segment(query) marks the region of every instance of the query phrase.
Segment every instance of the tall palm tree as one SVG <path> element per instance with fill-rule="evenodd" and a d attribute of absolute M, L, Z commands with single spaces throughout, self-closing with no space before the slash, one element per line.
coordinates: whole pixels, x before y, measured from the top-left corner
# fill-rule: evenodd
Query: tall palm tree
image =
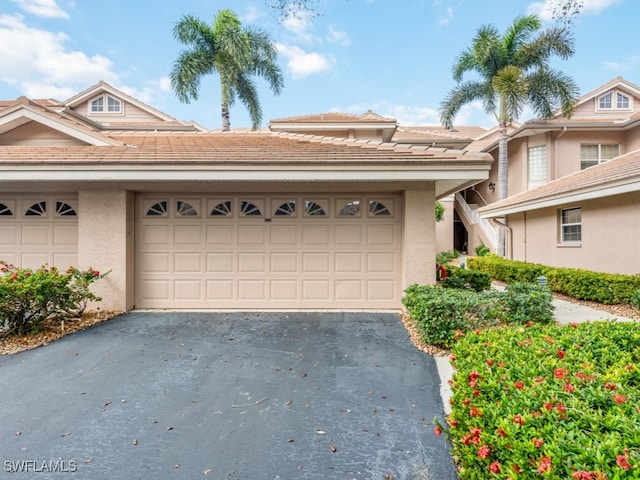
<path fill-rule="evenodd" d="M 222 131 L 230 131 L 230 119 L 229 108 L 238 97 L 249 111 L 253 128 L 257 130 L 262 120 L 262 111 L 256 86 L 252 78 L 255 75 L 264 78 L 270 88 L 277 96 L 283 88 L 283 76 L 277 61 L 277 50 L 268 33 L 256 28 L 243 27 L 236 13 L 226 9 L 218 12 L 210 25 L 191 15 L 186 15 L 174 26 L 173 33 L 178 41 L 190 48 L 183 50 L 175 62 L 170 77 L 172 87 L 179 99 L 185 103 L 198 99 L 200 82 L 203 76 L 210 74 L 217 73 L 220 79 Z"/>
<path fill-rule="evenodd" d="M 556 55 L 562 59 L 567 59 L 574 54 L 574 41 L 567 27 L 555 26 L 541 31 L 541 22 L 535 15 L 517 16 L 502 36 L 493 25 L 486 25 L 479 28 L 471 46 L 460 54 L 455 61 L 452 70 L 453 77 L 457 84 L 442 101 L 440 109 L 441 121 L 445 127 L 451 127 L 455 116 L 464 105 L 477 100 L 481 101 L 486 112 L 494 115 L 499 125 L 498 184 L 498 200 L 508 197 L 508 176 L 507 127 L 518 118 L 527 104 L 541 119 L 550 119 L 557 109 L 567 118 L 572 115 L 579 90 L 574 80 L 561 72 L 550 67 L 549 63 L 552 56 Z M 475 72 L 478 78 L 462 82 L 463 75 L 468 72 Z M 504 255 L 504 233 L 501 228 L 500 254 Z"/>

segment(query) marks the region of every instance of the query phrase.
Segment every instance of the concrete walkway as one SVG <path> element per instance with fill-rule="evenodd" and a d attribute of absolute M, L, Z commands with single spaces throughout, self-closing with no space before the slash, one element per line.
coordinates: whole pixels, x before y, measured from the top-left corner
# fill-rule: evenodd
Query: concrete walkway
<path fill-rule="evenodd" d="M 554 308 L 554 317 L 557 323 L 561 325 L 573 323 L 580 323 L 590 321 L 606 320 L 627 321 L 635 321 L 632 319 L 613 315 L 607 312 L 586 306 L 555 298 L 553 302 Z M 445 414 L 451 413 L 451 407 L 449 401 L 452 395 L 448 382 L 452 378 L 454 371 L 449 361 L 448 357 L 435 357 L 441 382 L 441 393 Z"/>

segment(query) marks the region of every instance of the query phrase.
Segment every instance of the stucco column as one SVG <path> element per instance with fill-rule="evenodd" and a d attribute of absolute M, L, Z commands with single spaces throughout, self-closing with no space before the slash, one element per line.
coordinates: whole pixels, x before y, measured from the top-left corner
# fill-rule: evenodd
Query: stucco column
<path fill-rule="evenodd" d="M 403 289 L 415 283 L 420 284 L 432 284 L 436 282 L 435 269 L 436 241 L 435 236 L 435 196 L 433 183 L 420 189 L 404 190 L 404 229 L 403 258 L 404 268 Z"/>
<path fill-rule="evenodd" d="M 111 271 L 106 277 L 92 285 L 92 291 L 101 298 L 101 302 L 90 305 L 90 309 L 126 311 L 133 307 L 133 194 L 124 190 L 108 190 L 96 189 L 79 191 L 78 242 L 79 268 L 84 269 L 91 267 L 101 272 Z"/>

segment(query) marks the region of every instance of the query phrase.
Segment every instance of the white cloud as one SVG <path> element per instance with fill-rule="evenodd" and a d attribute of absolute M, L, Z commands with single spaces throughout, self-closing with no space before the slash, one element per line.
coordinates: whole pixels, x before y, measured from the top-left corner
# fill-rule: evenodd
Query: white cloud
<path fill-rule="evenodd" d="M 608 69 L 613 71 L 618 72 L 629 70 L 635 68 L 640 62 L 640 55 L 636 55 L 627 58 L 620 62 L 607 61 L 603 61 L 602 64 Z"/>
<path fill-rule="evenodd" d="M 298 35 L 304 36 L 308 29 L 312 24 L 313 16 L 312 12 L 302 6 L 295 4 L 291 4 L 288 8 L 284 16 L 281 21 L 282 25 L 288 30 Z"/>
<path fill-rule="evenodd" d="M 439 25 L 446 25 L 453 19 L 454 13 L 453 9 L 452 7 L 448 7 L 445 11 L 445 12 L 441 14 L 438 21 Z"/>
<path fill-rule="evenodd" d="M 531 3 L 528 8 L 528 13 L 538 15 L 542 20 L 549 21 L 553 20 L 552 16 L 554 9 L 557 9 L 562 0 L 545 0 Z M 586 14 L 596 14 L 605 9 L 619 2 L 621 0 L 582 0 L 583 5 L 582 12 Z"/>
<path fill-rule="evenodd" d="M 265 15 L 264 12 L 260 11 L 254 4 L 249 4 L 246 12 L 241 18 L 242 22 L 250 24 L 261 18 Z"/>
<path fill-rule="evenodd" d="M 22 15 L 0 15 L 0 81 L 18 88 L 26 95 L 33 98 L 51 97 L 64 99 L 73 94 L 102 79 L 111 83 L 117 82 L 118 75 L 112 71 L 113 65 L 110 59 L 100 55 L 89 56 L 81 51 L 68 50 L 69 37 L 64 32 L 52 32 L 29 27 L 24 22 Z"/>
<path fill-rule="evenodd" d="M 142 89 L 125 85 L 114 85 L 115 87 L 133 97 L 149 105 L 152 105 L 157 102 L 160 97 L 165 93 L 171 92 L 171 85 L 169 77 L 161 77 L 163 78 L 147 81 Z"/>
<path fill-rule="evenodd" d="M 328 26 L 328 41 L 331 43 L 337 43 L 345 47 L 349 46 L 351 44 L 351 40 L 348 34 L 345 32 L 337 30 L 332 26 Z"/>
<path fill-rule="evenodd" d="M 11 0 L 15 3 L 23 10 L 31 14 L 42 17 L 68 19 L 69 15 L 57 4 L 56 0 Z"/>
<path fill-rule="evenodd" d="M 313 52 L 306 52 L 298 46 L 294 46 L 282 44 L 277 44 L 278 52 L 288 59 L 287 66 L 294 78 L 302 78 L 314 74 L 329 71 L 333 69 L 335 65 L 335 60 L 332 56 L 325 54 Z"/>

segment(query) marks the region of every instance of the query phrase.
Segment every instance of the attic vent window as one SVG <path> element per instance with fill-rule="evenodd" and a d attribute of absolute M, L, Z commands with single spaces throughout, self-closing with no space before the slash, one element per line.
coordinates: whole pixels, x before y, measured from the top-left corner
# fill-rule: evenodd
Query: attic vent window
<path fill-rule="evenodd" d="M 598 110 L 630 110 L 632 107 L 632 102 L 630 97 L 622 93 L 616 91 L 612 91 L 597 98 L 597 106 Z"/>
<path fill-rule="evenodd" d="M 122 113 L 122 102 L 119 100 L 109 95 L 104 95 L 94 99 L 90 103 L 90 113 Z"/>

